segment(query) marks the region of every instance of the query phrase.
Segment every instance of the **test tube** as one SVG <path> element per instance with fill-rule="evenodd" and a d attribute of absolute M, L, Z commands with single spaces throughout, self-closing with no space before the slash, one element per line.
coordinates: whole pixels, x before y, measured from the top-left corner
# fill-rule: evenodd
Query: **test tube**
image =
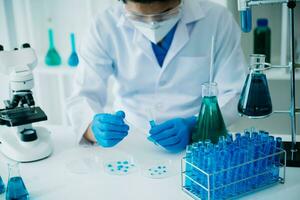
<path fill-rule="evenodd" d="M 251 139 L 255 141 L 257 140 L 258 133 L 254 131 L 254 132 L 251 133 Z"/>
<path fill-rule="evenodd" d="M 252 12 L 251 8 L 247 5 L 247 0 L 238 0 L 238 9 L 240 12 L 241 28 L 243 32 L 250 32 L 252 29 Z"/>
<path fill-rule="evenodd" d="M 226 135 L 226 140 L 228 144 L 231 144 L 233 141 L 233 135 L 230 133 L 228 133 L 227 137 Z"/>
<path fill-rule="evenodd" d="M 240 146 L 241 133 L 236 133 L 235 136 L 235 143 L 238 145 L 236 146 Z"/>
<path fill-rule="evenodd" d="M 272 171 L 273 175 L 273 177 L 275 181 L 278 180 L 279 176 L 279 171 L 281 164 L 281 160 L 280 162 L 281 157 L 280 155 L 276 155 L 275 158 L 275 163 L 274 167 Z M 276 151 L 277 153 L 281 151 L 282 147 L 282 139 L 281 137 L 277 137 L 276 140 Z"/>
<path fill-rule="evenodd" d="M 190 163 L 192 162 L 192 149 L 190 145 L 189 144 L 186 148 L 186 161 Z M 186 163 L 186 175 L 190 177 L 191 177 L 191 167 L 192 169 L 191 165 Z M 185 186 L 187 189 L 191 189 L 191 180 L 187 178 L 185 180 Z"/>
<path fill-rule="evenodd" d="M 249 131 L 245 131 L 244 136 L 247 140 L 250 140 L 250 132 Z"/>
<path fill-rule="evenodd" d="M 158 143 L 152 138 L 150 132 L 147 137 L 147 139 L 151 142 L 152 142 L 156 145 L 158 145 Z M 154 120 L 150 120 L 149 122 L 151 127 L 152 128 L 156 126 L 155 121 Z"/>
<path fill-rule="evenodd" d="M 203 169 L 198 165 L 199 161 L 199 156 L 198 158 L 199 152 L 198 145 L 195 143 L 191 145 L 192 151 L 192 164 L 196 166 L 201 169 Z M 191 172 L 192 173 L 191 176 L 195 181 L 199 182 L 199 179 L 201 184 L 201 172 L 195 168 L 193 166 Z M 197 184 L 193 183 L 192 184 L 192 191 L 198 195 L 200 194 L 200 188 Z"/>

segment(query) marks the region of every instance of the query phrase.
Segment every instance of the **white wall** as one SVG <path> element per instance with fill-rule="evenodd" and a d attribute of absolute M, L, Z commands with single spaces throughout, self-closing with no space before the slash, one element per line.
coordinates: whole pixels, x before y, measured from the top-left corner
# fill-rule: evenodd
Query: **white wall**
<path fill-rule="evenodd" d="M 5 11 L 4 4 L 4 0 L 0 0 L 0 31 L 1 29 L 0 36 L 0 44 L 4 46 L 5 49 L 10 48 L 10 43 L 8 35 L 8 31 L 7 27 Z M 8 84 L 8 80 L 7 76 L 0 74 L 0 108 L 4 106 L 3 101 L 4 100 L 9 97 L 8 92 L 8 87 L 6 87 L 7 82 Z"/>

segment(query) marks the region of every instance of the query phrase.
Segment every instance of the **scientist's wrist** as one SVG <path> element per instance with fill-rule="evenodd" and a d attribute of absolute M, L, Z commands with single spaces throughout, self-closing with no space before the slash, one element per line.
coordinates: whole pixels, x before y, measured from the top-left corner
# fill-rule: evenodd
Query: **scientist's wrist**
<path fill-rule="evenodd" d="M 84 134 L 84 136 L 83 137 L 87 140 L 91 142 L 96 143 L 97 142 L 91 129 L 91 125 L 89 125 L 89 126 Z"/>

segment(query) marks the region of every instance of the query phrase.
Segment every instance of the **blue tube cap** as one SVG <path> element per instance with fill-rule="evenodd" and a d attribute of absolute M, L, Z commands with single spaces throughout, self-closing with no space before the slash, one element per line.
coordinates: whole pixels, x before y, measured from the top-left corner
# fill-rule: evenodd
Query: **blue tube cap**
<path fill-rule="evenodd" d="M 257 20 L 257 26 L 264 27 L 268 26 L 268 19 L 262 18 L 261 18 Z"/>

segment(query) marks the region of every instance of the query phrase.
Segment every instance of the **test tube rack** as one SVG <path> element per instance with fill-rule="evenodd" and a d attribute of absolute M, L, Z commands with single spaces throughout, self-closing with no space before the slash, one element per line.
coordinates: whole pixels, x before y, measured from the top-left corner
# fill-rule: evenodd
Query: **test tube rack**
<path fill-rule="evenodd" d="M 187 157 L 183 157 L 181 164 L 181 182 L 182 190 L 192 198 L 198 200 L 235 199 L 275 185 L 284 183 L 286 174 L 286 151 L 280 148 L 277 148 L 276 153 L 262 156 L 260 158 L 253 160 L 234 166 L 211 173 L 198 167 L 196 163 L 188 161 Z M 258 170 L 258 166 L 263 163 L 269 163 L 264 170 Z M 248 171 L 253 170 L 253 173 L 248 176 L 239 172 L 243 172 Z M 279 163 L 275 165 L 274 160 L 278 159 Z"/>
<path fill-rule="evenodd" d="M 291 132 L 291 141 L 284 142 L 284 148 L 287 153 L 287 166 L 296 167 L 300 167 L 300 142 L 297 142 L 296 136 L 297 134 L 296 119 L 297 121 L 296 115 L 300 113 L 300 108 L 296 108 L 296 82 L 295 73 L 296 69 L 295 54 L 295 10 L 298 0 L 238 0 L 238 3 L 247 7 L 248 8 L 255 6 L 259 6 L 271 4 L 282 4 L 287 6 L 289 15 L 288 19 L 289 23 L 289 48 L 290 56 L 288 65 L 272 65 L 267 69 L 276 68 L 284 68 L 288 70 L 290 75 L 290 89 L 291 91 L 290 96 L 291 100 L 290 105 L 290 110 L 275 111 L 272 113 L 277 114 L 287 114 L 290 116 Z"/>

